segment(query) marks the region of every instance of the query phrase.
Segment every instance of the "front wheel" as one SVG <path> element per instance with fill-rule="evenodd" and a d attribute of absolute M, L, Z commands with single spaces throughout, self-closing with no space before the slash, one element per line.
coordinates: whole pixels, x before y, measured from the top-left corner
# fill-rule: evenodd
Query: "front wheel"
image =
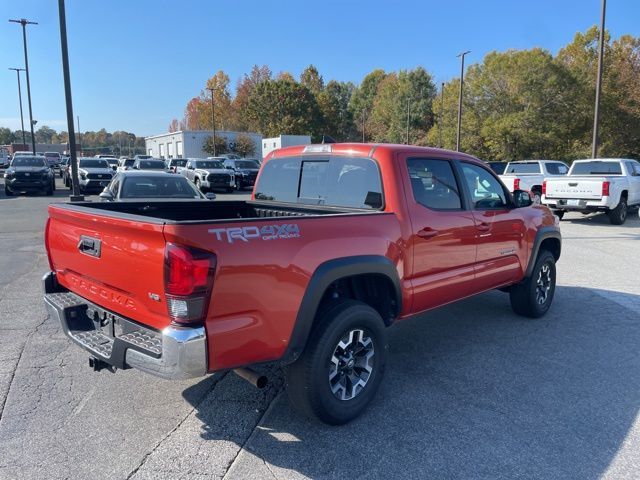
<path fill-rule="evenodd" d="M 525 279 L 520 283 L 511 287 L 510 294 L 510 301 L 513 311 L 519 315 L 533 318 L 539 318 L 546 314 L 550 307 L 555 293 L 556 277 L 555 257 L 550 252 L 543 250 L 539 254 L 533 269 L 531 276 Z"/>
<path fill-rule="evenodd" d="M 4 190 L 5 196 L 9 197 L 14 195 L 14 192 L 10 190 L 8 186 L 5 185 Z"/>
<path fill-rule="evenodd" d="M 611 224 L 616 225 L 621 225 L 625 223 L 627 216 L 628 210 L 626 198 L 622 197 L 621 198 L 617 206 L 613 209 L 607 212 L 609 219 Z"/>
<path fill-rule="evenodd" d="M 351 300 L 345 300 L 335 304 L 324 310 L 310 336 L 306 348 L 296 362 L 284 368 L 287 393 L 291 403 L 303 415 L 316 418 L 323 422 L 334 425 L 343 424 L 357 417 L 364 411 L 375 395 L 383 376 L 387 353 L 387 342 L 384 322 L 376 310 L 362 302 Z"/>

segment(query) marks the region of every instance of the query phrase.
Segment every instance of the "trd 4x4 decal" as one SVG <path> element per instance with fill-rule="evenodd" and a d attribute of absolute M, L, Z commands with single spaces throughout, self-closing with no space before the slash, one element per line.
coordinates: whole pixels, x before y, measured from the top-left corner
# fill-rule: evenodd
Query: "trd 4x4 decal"
<path fill-rule="evenodd" d="M 279 239 L 300 238 L 300 230 L 298 224 L 283 224 L 281 225 L 249 226 L 242 227 L 222 228 L 209 229 L 208 232 L 216 235 L 217 241 L 223 241 L 225 240 L 233 244 L 236 239 L 244 242 L 248 242 L 253 239 L 272 240 Z"/>

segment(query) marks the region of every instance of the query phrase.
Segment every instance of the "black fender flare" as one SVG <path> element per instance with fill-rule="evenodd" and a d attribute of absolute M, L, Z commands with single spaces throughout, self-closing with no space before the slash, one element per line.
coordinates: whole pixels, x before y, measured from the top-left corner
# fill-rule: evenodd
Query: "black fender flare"
<path fill-rule="evenodd" d="M 562 243 L 561 233 L 559 228 L 555 226 L 541 227 L 536 234 L 524 277 L 528 278 L 531 276 L 540 248 L 544 240 L 550 239 L 556 239 L 559 243 L 558 255 L 556 261 L 560 258 Z"/>
<path fill-rule="evenodd" d="M 339 279 L 356 275 L 369 274 L 376 274 L 384 276 L 390 280 L 395 291 L 396 299 L 396 312 L 400 312 L 402 308 L 402 296 L 400 280 L 395 266 L 387 257 L 375 255 L 364 255 L 339 258 L 327 261 L 319 265 L 312 275 L 308 284 L 298 311 L 295 324 L 290 337 L 287 348 L 281 360 L 281 364 L 290 364 L 298 358 L 304 349 L 312 329 L 316 314 L 327 288 L 334 282 Z"/>

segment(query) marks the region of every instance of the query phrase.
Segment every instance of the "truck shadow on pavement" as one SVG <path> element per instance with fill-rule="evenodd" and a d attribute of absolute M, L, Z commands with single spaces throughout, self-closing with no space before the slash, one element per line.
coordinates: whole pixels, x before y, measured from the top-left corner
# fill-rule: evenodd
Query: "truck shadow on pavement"
<path fill-rule="evenodd" d="M 640 402 L 640 296 L 602 290 L 558 286 L 552 310 L 543 319 L 529 320 L 511 313 L 507 295 L 494 291 L 398 324 L 389 331 L 389 359 L 384 381 L 373 403 L 362 416 L 344 427 L 330 427 L 298 416 L 290 406 L 284 393 L 277 396 L 240 452 L 225 478 L 307 477 L 316 478 L 598 478 L 606 472 L 613 477 L 633 476 L 637 445 L 625 440 L 633 429 L 636 439 L 640 428 L 636 419 Z M 235 422 L 237 418 L 222 419 L 203 402 L 195 405 L 197 417 L 203 422 L 202 439 L 229 440 L 218 434 L 220 422 Z M 247 402 L 261 394 L 247 384 L 244 390 Z M 182 393 L 188 401 L 197 385 Z"/>

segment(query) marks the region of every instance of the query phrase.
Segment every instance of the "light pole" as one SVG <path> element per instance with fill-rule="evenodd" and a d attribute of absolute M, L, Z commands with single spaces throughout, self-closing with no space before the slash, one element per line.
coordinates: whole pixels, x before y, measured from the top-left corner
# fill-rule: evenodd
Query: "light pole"
<path fill-rule="evenodd" d="M 30 82 L 28 60 L 28 56 L 26 34 L 26 25 L 37 25 L 37 22 L 32 22 L 25 19 L 10 19 L 9 22 L 17 23 L 22 26 L 23 35 L 23 39 L 25 62 L 25 69 L 27 85 L 28 105 L 29 109 L 30 121 L 30 126 L 32 145 L 32 152 L 35 156 L 36 152 L 34 129 L 33 128 L 34 124 L 32 110 L 32 106 L 30 90 Z"/>
<path fill-rule="evenodd" d="M 213 136 L 212 135 L 213 152 L 213 156 L 216 157 L 216 141 L 215 137 L 216 133 L 215 126 L 215 113 L 214 92 L 215 88 L 206 88 L 210 91 L 211 95 L 212 120 Z"/>
<path fill-rule="evenodd" d="M 438 142 L 439 144 L 439 148 L 443 148 L 442 135 L 442 123 L 444 107 L 444 90 L 445 82 L 441 82 L 441 93 L 440 97 L 441 103 L 439 115 L 438 126 L 438 132 L 439 138 Z"/>
<path fill-rule="evenodd" d="M 79 150 L 82 155 L 83 148 L 82 147 L 82 142 L 80 125 L 79 116 L 77 116 L 77 122 L 78 138 Z"/>
<path fill-rule="evenodd" d="M 23 144 L 24 145 L 26 146 L 26 137 L 24 129 L 23 108 L 22 106 L 21 91 L 20 75 L 20 71 L 25 71 L 25 69 L 17 68 L 9 68 L 9 70 L 13 70 L 16 71 L 17 77 L 19 97 L 20 111 L 21 124 Z"/>
<path fill-rule="evenodd" d="M 460 87 L 459 93 L 458 112 L 457 126 L 456 147 L 456 151 L 460 150 L 461 119 L 462 113 L 463 88 L 464 76 L 464 62 L 465 56 L 472 52 L 466 51 L 456 56 L 461 58 L 461 64 Z"/>
<path fill-rule="evenodd" d="M 605 31 L 606 0 L 602 0 L 601 20 L 599 36 L 599 46 L 598 67 L 596 83 L 596 95 L 595 99 L 594 122 L 592 149 L 592 158 L 597 158 L 598 154 L 599 140 L 599 109 L 601 90 L 602 74 L 603 70 Z"/>
<path fill-rule="evenodd" d="M 73 112 L 71 91 L 67 41 L 66 22 L 65 7 L 64 0 L 58 0 L 62 59 L 66 106 L 69 142 L 70 148 L 71 176 L 72 194 L 69 199 L 72 201 L 84 201 L 84 196 L 80 192 L 78 177 L 77 150 L 76 146 L 73 117 Z"/>

